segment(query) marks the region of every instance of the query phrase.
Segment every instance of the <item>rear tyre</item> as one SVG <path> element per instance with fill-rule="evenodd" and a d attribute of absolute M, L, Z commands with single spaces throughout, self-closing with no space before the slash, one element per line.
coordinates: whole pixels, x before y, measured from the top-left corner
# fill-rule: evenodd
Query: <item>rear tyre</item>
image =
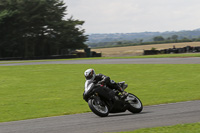
<path fill-rule="evenodd" d="M 108 106 L 106 105 L 102 105 L 96 104 L 98 103 L 94 100 L 96 99 L 89 99 L 88 102 L 88 104 L 93 113 L 94 113 L 99 116 L 101 117 L 105 117 L 108 116 L 109 112 Z"/>
<path fill-rule="evenodd" d="M 129 106 L 128 110 L 133 113 L 140 113 L 142 111 L 143 107 L 142 103 L 138 97 L 133 94 L 129 93 L 127 97 L 127 98 L 129 104 Z M 130 100 L 128 100 L 128 99 L 132 99 Z"/>

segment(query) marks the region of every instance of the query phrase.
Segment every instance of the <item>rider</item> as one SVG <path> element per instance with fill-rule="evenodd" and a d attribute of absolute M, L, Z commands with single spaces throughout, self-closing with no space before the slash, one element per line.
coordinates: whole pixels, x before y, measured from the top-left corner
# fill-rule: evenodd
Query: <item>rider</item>
<path fill-rule="evenodd" d="M 124 89 L 127 88 L 127 84 L 123 84 L 123 86 L 119 86 L 115 81 L 109 79 L 111 78 L 102 74 L 97 74 L 96 76 L 94 69 L 87 69 L 84 73 L 84 75 L 86 79 L 87 80 L 91 80 L 94 82 L 92 83 L 105 85 L 108 87 L 102 87 L 96 90 L 98 94 L 99 94 L 110 100 L 114 101 L 116 100 L 115 98 L 115 94 L 113 90 L 111 89 L 115 89 L 120 91 L 121 93 L 122 91 L 123 97 L 126 97 L 127 93 L 124 92 Z"/>

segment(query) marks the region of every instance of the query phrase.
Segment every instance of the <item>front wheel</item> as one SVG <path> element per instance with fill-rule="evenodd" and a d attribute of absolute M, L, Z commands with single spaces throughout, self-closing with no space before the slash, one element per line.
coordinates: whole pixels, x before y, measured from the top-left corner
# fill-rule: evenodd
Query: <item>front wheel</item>
<path fill-rule="evenodd" d="M 129 107 L 128 110 L 133 113 L 140 113 L 142 111 L 143 107 L 142 103 L 138 97 L 134 95 L 129 93 L 126 99 L 127 99 L 128 103 L 129 103 Z"/>
<path fill-rule="evenodd" d="M 109 110 L 107 106 L 108 105 L 102 105 L 98 104 L 98 102 L 94 99 L 89 99 L 88 102 L 88 104 L 90 108 L 93 112 L 94 113 L 99 116 L 101 117 L 105 117 L 108 116 L 109 112 Z"/>

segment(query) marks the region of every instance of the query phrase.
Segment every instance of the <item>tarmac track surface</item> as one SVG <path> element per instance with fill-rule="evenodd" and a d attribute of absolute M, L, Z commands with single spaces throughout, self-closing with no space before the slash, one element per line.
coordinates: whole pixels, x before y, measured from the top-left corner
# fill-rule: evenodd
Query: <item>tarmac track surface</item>
<path fill-rule="evenodd" d="M 0 123 L 0 133 L 97 133 L 108 132 L 123 131 L 134 130 L 140 128 L 163 126 L 187 123 L 200 122 L 200 101 L 189 101 L 187 102 L 181 102 L 177 103 L 165 104 L 150 106 L 145 106 L 142 113 L 137 114 L 133 114 L 129 112 L 115 114 L 111 114 L 107 117 L 101 118 L 92 113 L 87 113 L 71 115 L 52 117 L 35 119 L 29 120 L 19 121 Z"/>
<path fill-rule="evenodd" d="M 77 60 L 70 60 L 52 61 L 42 61 L 36 62 L 38 61 L 32 62 L 23 63 L 22 61 L 15 61 L 15 63 L 13 63 L 9 61 L 2 61 L 0 62 L 0 66 L 5 66 L 22 65 L 31 65 L 48 64 L 200 64 L 200 58 L 198 57 L 193 57 L 189 58 L 146 58 L 128 59 L 95 59 Z"/>

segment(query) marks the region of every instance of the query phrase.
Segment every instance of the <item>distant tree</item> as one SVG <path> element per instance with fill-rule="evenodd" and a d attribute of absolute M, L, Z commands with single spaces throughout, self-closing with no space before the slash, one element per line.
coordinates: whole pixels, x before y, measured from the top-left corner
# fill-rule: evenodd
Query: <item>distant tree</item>
<path fill-rule="evenodd" d="M 123 42 L 119 41 L 118 40 L 117 45 L 121 45 L 122 43 Z"/>
<path fill-rule="evenodd" d="M 171 40 L 171 37 L 169 37 L 165 40 Z"/>
<path fill-rule="evenodd" d="M 176 41 L 178 40 L 178 35 L 172 35 L 172 37 L 171 38 Z"/>
<path fill-rule="evenodd" d="M 198 38 L 196 38 L 195 41 L 200 41 L 200 37 Z"/>
<path fill-rule="evenodd" d="M 161 36 L 157 36 L 152 39 L 155 41 L 164 41 L 165 39 Z"/>

